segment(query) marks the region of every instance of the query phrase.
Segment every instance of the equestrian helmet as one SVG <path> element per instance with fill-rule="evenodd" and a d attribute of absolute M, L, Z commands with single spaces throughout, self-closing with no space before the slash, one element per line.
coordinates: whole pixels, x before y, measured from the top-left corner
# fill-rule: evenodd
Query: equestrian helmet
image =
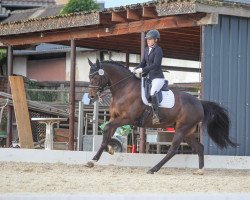
<path fill-rule="evenodd" d="M 153 39 L 151 38 L 156 39 L 160 39 L 160 34 L 158 30 L 154 29 L 149 31 L 148 31 L 146 35 L 145 39 Z"/>

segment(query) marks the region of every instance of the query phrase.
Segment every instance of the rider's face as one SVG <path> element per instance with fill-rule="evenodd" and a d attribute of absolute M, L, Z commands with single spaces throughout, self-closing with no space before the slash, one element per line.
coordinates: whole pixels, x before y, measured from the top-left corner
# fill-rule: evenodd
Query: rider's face
<path fill-rule="evenodd" d="M 156 42 L 156 40 L 152 38 L 148 39 L 147 38 L 147 43 L 148 47 L 149 47 L 153 46 Z"/>

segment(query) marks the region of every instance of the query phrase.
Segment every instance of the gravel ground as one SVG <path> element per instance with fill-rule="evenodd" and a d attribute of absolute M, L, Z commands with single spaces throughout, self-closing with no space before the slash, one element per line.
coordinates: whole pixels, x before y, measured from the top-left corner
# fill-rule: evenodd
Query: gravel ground
<path fill-rule="evenodd" d="M 138 168 L 111 166 L 96 166 L 93 168 L 88 168 L 82 165 L 50 164 L 17 163 L 13 162 L 0 162 L 0 168 L 1 172 L 0 179 L 0 194 L 15 193 L 47 193 L 94 194 L 103 194 L 107 193 L 120 194 L 133 194 L 144 193 L 148 194 L 181 193 L 186 192 L 190 193 L 197 192 L 209 193 L 213 192 L 220 193 L 239 193 L 243 192 L 250 193 L 250 170 L 205 170 L 205 175 L 192 175 L 194 169 L 187 169 L 165 168 L 154 174 L 146 174 L 148 168 Z"/>

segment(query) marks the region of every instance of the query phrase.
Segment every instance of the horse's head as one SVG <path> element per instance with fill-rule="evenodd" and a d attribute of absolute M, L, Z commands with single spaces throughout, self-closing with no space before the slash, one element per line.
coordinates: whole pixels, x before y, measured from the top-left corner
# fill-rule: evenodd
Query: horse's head
<path fill-rule="evenodd" d="M 98 59 L 96 60 L 96 64 L 93 64 L 88 58 L 88 60 L 90 67 L 89 77 L 90 81 L 89 90 L 89 97 L 92 99 L 94 99 L 98 94 L 104 90 L 104 89 L 108 84 L 108 80 L 106 76 L 105 77 L 105 72 Z"/>

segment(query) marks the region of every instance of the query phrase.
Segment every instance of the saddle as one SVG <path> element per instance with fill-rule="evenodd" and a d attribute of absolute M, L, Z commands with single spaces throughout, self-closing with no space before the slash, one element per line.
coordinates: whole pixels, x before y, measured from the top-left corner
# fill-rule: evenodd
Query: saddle
<path fill-rule="evenodd" d="M 143 82 L 143 86 L 145 89 L 145 96 L 149 103 L 150 101 L 151 103 L 150 92 L 152 86 L 152 82 L 149 78 L 145 77 L 144 76 Z M 168 86 L 168 82 L 166 79 L 165 82 L 161 89 L 160 90 L 156 95 L 157 95 L 158 102 L 161 103 L 163 99 L 162 91 L 169 91 Z"/>

